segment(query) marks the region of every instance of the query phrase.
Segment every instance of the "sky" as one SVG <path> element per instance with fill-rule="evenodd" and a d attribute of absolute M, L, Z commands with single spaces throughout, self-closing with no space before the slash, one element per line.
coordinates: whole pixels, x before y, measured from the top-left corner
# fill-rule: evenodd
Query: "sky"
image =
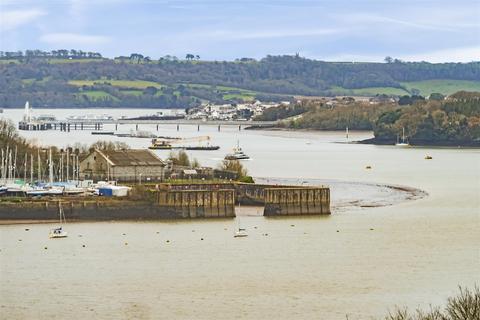
<path fill-rule="evenodd" d="M 292 0 L 169 0 L 0 0 L 0 51 L 12 51 L 30 49 L 52 50 L 63 49 L 76 49 L 99 52 L 108 57 L 127 55 L 134 52 L 150 56 L 153 60 L 169 54 L 183 59 L 187 53 L 198 55 L 204 60 L 231 60 L 244 57 L 259 59 L 267 55 L 299 54 L 304 57 L 328 61 L 382 61 L 387 56 L 408 61 L 455 62 L 480 61 L 480 0 L 320 0 L 316 1 Z"/>

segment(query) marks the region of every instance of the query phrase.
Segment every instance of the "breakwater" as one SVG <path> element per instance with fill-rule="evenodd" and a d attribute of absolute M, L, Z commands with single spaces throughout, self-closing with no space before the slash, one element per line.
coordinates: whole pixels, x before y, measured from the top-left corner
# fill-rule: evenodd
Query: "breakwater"
<path fill-rule="evenodd" d="M 15 198 L 2 198 L 0 204 L 0 220 L 57 220 L 61 205 L 68 220 L 76 220 L 173 219 L 218 218 L 228 218 L 235 217 L 235 204 L 247 205 L 264 206 L 264 216 L 317 215 L 330 214 L 330 191 L 328 187 L 305 187 L 276 185 L 236 183 L 228 182 L 226 183 L 176 184 L 164 184 L 158 185 L 154 188 L 150 186 L 140 186 L 134 187 L 130 196 L 122 198 L 100 197 L 55 197 L 43 199 Z"/>

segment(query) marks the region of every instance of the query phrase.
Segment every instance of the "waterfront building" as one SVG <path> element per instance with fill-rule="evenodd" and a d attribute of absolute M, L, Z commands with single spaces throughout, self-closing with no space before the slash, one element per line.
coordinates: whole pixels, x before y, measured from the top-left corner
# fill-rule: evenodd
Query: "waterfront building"
<path fill-rule="evenodd" d="M 165 162 L 163 161 L 152 152 L 148 150 L 139 149 L 125 150 L 104 150 L 94 149 L 80 162 L 80 173 L 82 178 L 89 179 L 97 181 L 110 180 L 125 182 L 147 182 L 163 181 L 165 173 Z"/>

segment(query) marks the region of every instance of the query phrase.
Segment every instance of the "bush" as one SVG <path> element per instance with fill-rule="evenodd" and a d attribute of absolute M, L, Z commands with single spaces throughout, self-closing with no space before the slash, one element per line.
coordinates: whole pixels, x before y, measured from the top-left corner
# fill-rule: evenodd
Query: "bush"
<path fill-rule="evenodd" d="M 239 180 L 239 182 L 246 183 L 255 183 L 255 182 L 252 176 L 243 176 L 245 177 L 241 177 Z"/>
<path fill-rule="evenodd" d="M 480 320 L 480 291 L 478 286 L 475 286 L 473 290 L 469 290 L 468 288 L 459 288 L 460 292 L 457 296 L 448 298 L 447 305 L 443 311 L 439 307 L 431 308 L 431 310 L 426 312 L 418 309 L 414 314 L 410 314 L 406 308 L 398 308 L 385 317 L 385 320 Z"/>

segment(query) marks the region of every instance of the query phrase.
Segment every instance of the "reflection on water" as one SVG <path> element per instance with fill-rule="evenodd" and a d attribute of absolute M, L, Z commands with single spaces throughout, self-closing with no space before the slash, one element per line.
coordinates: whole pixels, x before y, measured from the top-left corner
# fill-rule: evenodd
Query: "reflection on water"
<path fill-rule="evenodd" d="M 261 208 L 240 208 L 238 220 L 78 223 L 66 224 L 69 238 L 57 240 L 47 239 L 52 224 L 0 225 L 0 311 L 3 318 L 145 318 L 211 319 L 216 318 L 262 319 L 320 318 L 329 319 L 362 319 L 382 316 L 395 305 L 405 305 L 414 308 L 443 303 L 461 285 L 480 283 L 479 223 L 480 167 L 480 151 L 473 149 L 429 148 L 399 149 L 394 147 L 336 143 L 346 140 L 341 132 L 279 132 L 241 131 L 233 127 L 218 132 L 216 127 L 201 126 L 199 134 L 212 136 L 211 143 L 221 145 L 220 151 L 206 152 L 190 151 L 202 164 L 216 166 L 238 139 L 242 147 L 254 160 L 244 163 L 252 175 L 308 184 L 324 183 L 332 185 L 332 202 L 339 204 L 354 200 L 371 201 L 395 205 L 378 207 L 339 205 L 331 216 L 311 217 L 265 218 L 258 214 Z M 87 132 L 22 132 L 25 136 L 34 137 L 41 142 L 62 145 L 75 142 L 90 143 L 98 138 Z M 375 185 L 399 185 L 423 190 L 429 194 L 413 202 L 397 198 L 408 193 Z M 198 134 L 196 127 L 181 127 L 178 133 L 175 126 L 163 126 L 160 133 L 164 135 L 194 136 Z M 248 229 L 249 237 L 232 238 L 237 223 Z M 133 147 L 147 147 L 148 139 L 125 139 Z M 350 139 L 369 138 L 369 133 L 350 132 Z M 22 111 L 6 110 L 4 116 L 20 116 Z M 57 116 L 76 114 L 74 110 L 59 110 Z M 128 115 L 153 113 L 152 111 L 138 110 Z M 89 110 L 88 113 L 114 113 L 106 110 Z M 158 151 L 163 158 L 169 151 Z M 427 152 L 433 160 L 423 159 Z M 154 127 L 140 129 L 155 131 Z"/>

